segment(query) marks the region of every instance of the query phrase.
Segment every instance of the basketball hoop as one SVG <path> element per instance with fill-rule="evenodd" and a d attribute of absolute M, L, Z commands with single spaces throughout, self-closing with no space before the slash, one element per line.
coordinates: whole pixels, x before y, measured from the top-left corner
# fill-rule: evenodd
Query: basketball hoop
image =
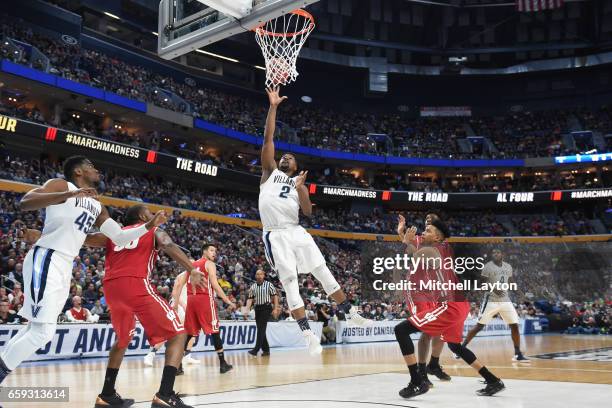
<path fill-rule="evenodd" d="M 286 85 L 296 80 L 298 75 L 296 64 L 299 53 L 306 40 L 315 27 L 314 17 L 305 10 L 297 9 L 285 15 L 276 18 L 263 24 L 255 29 L 256 39 L 262 50 L 265 59 L 266 77 L 266 87 L 276 87 L 280 85 Z"/>

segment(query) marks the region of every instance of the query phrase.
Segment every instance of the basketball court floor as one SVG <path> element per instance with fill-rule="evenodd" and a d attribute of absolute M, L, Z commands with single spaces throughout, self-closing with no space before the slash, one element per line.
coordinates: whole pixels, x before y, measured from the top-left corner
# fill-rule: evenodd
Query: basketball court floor
<path fill-rule="evenodd" d="M 310 357 L 304 349 L 273 349 L 270 357 L 252 357 L 244 351 L 227 352 L 227 358 L 235 367 L 231 373 L 219 375 L 218 362 L 215 353 L 196 353 L 195 357 L 202 360 L 200 365 L 186 366 L 185 375 L 177 378 L 175 389 L 186 396 L 185 402 L 195 406 L 242 407 L 315 407 L 442 407 L 549 408 L 575 406 L 604 406 L 612 400 L 612 336 L 533 335 L 524 337 L 524 350 L 532 360 L 532 364 L 518 364 L 511 361 L 513 350 L 510 337 L 475 338 L 471 348 L 488 367 L 505 381 L 507 389 L 494 397 L 477 397 L 474 392 L 482 386 L 472 370 L 445 350 L 440 363 L 454 379 L 448 383 L 442 383 L 433 378 L 434 388 L 428 393 L 411 400 L 403 400 L 397 393 L 408 381 L 408 375 L 397 346 L 394 342 L 346 345 L 326 347 L 321 356 Z M 102 385 L 106 361 L 102 359 L 31 363 L 23 365 L 5 381 L 4 386 L 70 386 L 70 402 L 59 404 L 3 403 L 3 408 L 48 407 L 91 407 Z M 117 381 L 119 394 L 136 399 L 135 407 L 148 407 L 157 388 L 163 367 L 163 357 L 158 355 L 154 367 L 145 367 L 141 357 L 126 358 Z"/>

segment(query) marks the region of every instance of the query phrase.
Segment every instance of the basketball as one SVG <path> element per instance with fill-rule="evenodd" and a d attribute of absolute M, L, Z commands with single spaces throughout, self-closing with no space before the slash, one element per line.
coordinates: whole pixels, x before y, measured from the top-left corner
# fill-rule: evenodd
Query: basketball
<path fill-rule="evenodd" d="M 612 1 L 544 0 L 120 0 L 35 0 L 7 2 L 1 10 L 0 73 L 0 408 L 196 408 L 407 408 L 602 408 L 610 405 L 612 380 Z"/>

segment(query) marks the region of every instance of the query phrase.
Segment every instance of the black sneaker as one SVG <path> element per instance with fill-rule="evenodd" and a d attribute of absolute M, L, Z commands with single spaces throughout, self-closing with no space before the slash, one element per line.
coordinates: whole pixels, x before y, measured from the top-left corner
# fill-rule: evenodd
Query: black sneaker
<path fill-rule="evenodd" d="M 421 384 L 417 385 L 411 382 L 408 384 L 409 385 L 398 392 L 400 396 L 406 399 L 410 398 L 426 393 L 430 388 L 426 381 L 421 382 Z"/>
<path fill-rule="evenodd" d="M 491 383 L 487 383 L 486 387 L 477 391 L 477 395 L 484 396 L 492 396 L 499 392 L 503 391 L 505 388 L 505 384 L 499 379 L 496 381 Z"/>
<path fill-rule="evenodd" d="M 220 366 L 220 373 L 223 374 L 228 372 L 233 369 L 233 367 L 232 365 L 227 363 L 228 362 L 223 362 Z"/>
<path fill-rule="evenodd" d="M 158 393 L 156 393 L 151 404 L 151 408 L 164 408 L 168 407 L 177 408 L 195 408 L 192 406 L 190 406 L 184 403 L 176 392 L 174 392 L 169 396 L 162 396 Z"/>
<path fill-rule="evenodd" d="M 428 366 L 427 369 L 427 373 L 430 375 L 434 375 L 441 381 L 451 381 L 451 377 L 446 373 L 443 371 L 442 367 L 438 365 L 439 366 Z"/>
<path fill-rule="evenodd" d="M 176 376 L 184 375 L 184 371 L 182 363 L 178 368 L 177 371 Z"/>
<path fill-rule="evenodd" d="M 428 372 L 427 368 L 423 369 L 420 369 L 419 367 L 419 373 L 423 380 L 428 386 L 429 388 L 433 388 L 434 386 L 434 384 L 429 380 L 427 370 Z"/>
<path fill-rule="evenodd" d="M 117 407 L 121 408 L 125 408 L 130 407 L 134 404 L 135 400 L 133 399 L 123 399 L 116 391 L 114 395 L 106 395 L 98 394 L 95 404 L 95 408 Z"/>
<path fill-rule="evenodd" d="M 251 349 L 253 350 L 249 350 L 248 353 L 253 356 L 257 356 L 258 355 L 258 351 Z"/>
<path fill-rule="evenodd" d="M 512 361 L 516 362 L 525 363 L 530 363 L 532 362 L 521 353 L 520 354 L 516 354 L 513 358 Z"/>

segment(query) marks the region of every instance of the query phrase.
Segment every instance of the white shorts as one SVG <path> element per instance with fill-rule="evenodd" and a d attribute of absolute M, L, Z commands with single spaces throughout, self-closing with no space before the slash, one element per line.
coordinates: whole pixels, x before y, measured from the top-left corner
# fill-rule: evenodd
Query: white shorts
<path fill-rule="evenodd" d="M 24 304 L 19 314 L 27 320 L 42 323 L 56 323 L 59 314 L 61 314 L 69 295 L 72 274 L 73 258 L 51 249 L 35 246 L 27 253 L 23 263 L 24 291 Z"/>
<path fill-rule="evenodd" d="M 293 275 L 302 274 L 308 274 L 326 263 L 325 259 L 322 254 L 311 235 L 300 225 L 281 230 L 264 231 L 263 236 L 266 257 L 269 264 L 278 274 L 281 281 Z"/>
<path fill-rule="evenodd" d="M 478 323 L 484 325 L 488 324 L 498 313 L 506 324 L 516 324 L 520 321 L 518 315 L 513 305 L 510 301 L 500 302 L 491 302 L 486 298 L 481 308 Z"/>

